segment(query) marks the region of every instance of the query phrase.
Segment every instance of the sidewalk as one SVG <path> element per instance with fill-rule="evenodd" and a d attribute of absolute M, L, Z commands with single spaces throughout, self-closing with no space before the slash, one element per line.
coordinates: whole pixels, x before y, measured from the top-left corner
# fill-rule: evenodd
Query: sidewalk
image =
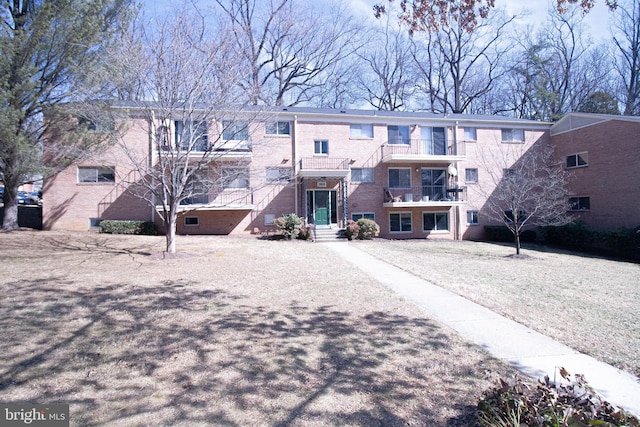
<path fill-rule="evenodd" d="M 342 242 L 324 244 L 362 270 L 406 299 L 415 303 L 432 318 L 454 329 L 463 337 L 485 349 L 493 355 L 532 378 L 537 379 L 547 375 L 552 379 L 557 378 L 556 368 L 563 367 L 571 374 L 583 374 L 589 383 L 604 399 L 634 415 L 640 416 L 640 380 L 630 374 L 581 353 L 466 299 L 376 258 L 347 243 Z"/>

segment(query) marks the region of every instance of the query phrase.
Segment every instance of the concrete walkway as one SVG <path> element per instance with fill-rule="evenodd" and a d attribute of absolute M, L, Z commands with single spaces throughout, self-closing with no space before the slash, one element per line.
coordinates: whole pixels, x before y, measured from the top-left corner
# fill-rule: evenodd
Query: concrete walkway
<path fill-rule="evenodd" d="M 589 383 L 604 399 L 634 415 L 640 416 L 640 380 L 632 375 L 576 351 L 520 324 L 495 313 L 490 310 L 376 258 L 347 243 L 322 243 L 362 270 L 406 299 L 412 301 L 425 311 L 431 318 L 456 330 L 460 335 L 482 347 L 495 356 L 532 378 L 537 379 L 548 375 L 552 380 L 560 377 L 556 373 L 558 368 L 563 367 L 571 374 L 583 374 Z"/>

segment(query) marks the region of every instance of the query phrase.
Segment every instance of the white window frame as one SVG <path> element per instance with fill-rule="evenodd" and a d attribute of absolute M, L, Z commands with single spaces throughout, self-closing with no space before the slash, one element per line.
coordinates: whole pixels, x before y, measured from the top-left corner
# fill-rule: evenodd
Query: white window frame
<path fill-rule="evenodd" d="M 411 145 L 411 131 L 410 126 L 406 125 L 387 125 L 387 132 L 388 144 L 398 144 Z M 395 128 L 395 132 L 397 135 L 397 137 L 390 137 L 390 133 L 392 130 L 392 128 Z M 401 130 L 406 130 L 406 138 L 403 137 Z"/>
<path fill-rule="evenodd" d="M 479 225 L 479 211 L 477 210 L 468 210 L 467 213 L 467 224 L 470 225 Z"/>
<path fill-rule="evenodd" d="M 479 181 L 479 172 L 478 168 L 465 168 L 465 183 L 478 183 Z M 472 178 L 471 181 L 469 178 L 468 171 L 475 171 L 475 179 Z"/>
<path fill-rule="evenodd" d="M 405 167 L 400 167 L 398 168 L 388 168 L 387 174 L 388 176 L 387 184 L 389 189 L 399 189 L 404 190 L 413 188 L 412 187 L 412 179 L 411 168 Z M 401 186 L 395 187 L 391 186 L 390 176 L 390 172 L 393 170 L 399 170 L 397 171 L 403 170 L 408 171 L 409 182 L 408 186 Z"/>
<path fill-rule="evenodd" d="M 77 166 L 77 184 L 89 184 L 108 185 L 115 184 L 115 166 Z M 85 179 L 89 176 L 89 171 L 93 170 L 92 176 L 93 174 L 94 179 L 90 180 Z M 110 176 L 114 178 L 104 178 Z"/>
<path fill-rule="evenodd" d="M 473 127 L 465 127 L 464 130 L 464 140 L 467 142 L 477 142 L 477 128 Z"/>
<path fill-rule="evenodd" d="M 268 183 L 289 183 L 291 180 L 293 172 L 291 167 L 267 167 L 266 170 L 265 181 Z"/>
<path fill-rule="evenodd" d="M 567 155 L 565 159 L 565 169 L 572 169 L 586 167 L 588 166 L 588 157 L 587 152 L 580 152 L 582 153 L 578 153 Z M 575 165 L 570 166 L 569 163 L 569 159 L 571 158 L 575 158 Z M 580 161 L 584 162 L 582 163 L 584 164 L 580 164 Z"/>
<path fill-rule="evenodd" d="M 265 135 L 272 136 L 291 136 L 291 122 L 287 121 L 276 121 L 274 122 L 269 122 L 265 123 Z"/>
<path fill-rule="evenodd" d="M 412 212 L 389 212 L 389 232 L 394 234 L 399 233 L 413 233 L 412 218 Z M 392 230 L 392 221 L 391 219 L 392 215 L 398 215 L 400 230 Z M 409 219 L 409 230 L 403 230 L 403 216 L 406 220 L 407 215 Z"/>
<path fill-rule="evenodd" d="M 245 190 L 250 188 L 250 171 L 248 167 L 222 167 L 222 186 L 223 190 Z M 227 177 L 225 177 L 225 173 L 230 175 L 228 171 L 239 171 L 246 172 L 246 176 L 242 173 L 232 172 L 235 177 L 232 181 L 227 181 Z M 246 186 L 236 185 L 242 183 L 235 183 L 243 177 L 243 174 L 246 178 Z"/>
<path fill-rule="evenodd" d="M 222 139 L 225 141 L 249 141 L 249 122 L 226 120 L 222 120 Z"/>
<path fill-rule="evenodd" d="M 183 223 L 185 227 L 194 227 L 199 226 L 199 217 L 197 216 L 185 216 L 183 220 Z M 195 220 L 195 223 L 188 223 L 188 220 Z"/>
<path fill-rule="evenodd" d="M 501 128 L 501 141 L 504 143 L 525 143 L 525 130 L 521 128 Z"/>
<path fill-rule="evenodd" d="M 208 134 L 208 123 L 203 120 L 174 120 L 175 139 L 176 147 L 184 151 L 194 151 L 201 152 L 209 149 Z M 186 141 L 187 145 L 183 144 L 183 137 Z M 191 131 L 195 133 L 195 135 L 191 135 Z"/>
<path fill-rule="evenodd" d="M 374 168 L 351 168 L 351 182 L 364 183 L 375 183 Z M 354 171 L 358 171 L 358 173 L 354 174 Z"/>
<path fill-rule="evenodd" d="M 568 198 L 569 206 L 569 211 L 572 212 L 589 212 L 590 210 L 590 197 L 588 196 L 573 196 Z M 581 202 L 581 201 L 585 200 L 586 199 L 589 206 L 588 208 L 580 208 Z M 572 201 L 576 201 L 576 204 L 572 203 Z M 575 204 L 576 208 L 573 208 Z"/>
<path fill-rule="evenodd" d="M 314 155 L 319 156 L 328 156 L 329 152 L 329 141 L 325 139 L 315 139 L 314 142 Z"/>
<path fill-rule="evenodd" d="M 350 139 L 374 139 L 374 133 L 373 124 L 350 124 Z"/>
<path fill-rule="evenodd" d="M 422 211 L 422 223 L 423 227 L 422 228 L 423 232 L 428 233 L 446 233 L 450 232 L 450 217 L 449 212 L 432 212 Z M 434 222 L 434 226 L 438 227 L 437 226 L 438 223 L 437 216 L 442 216 L 442 215 L 446 216 L 447 224 L 447 230 L 440 230 L 436 228 L 428 230 L 425 226 L 425 220 L 424 222 L 425 215 L 433 215 Z"/>
<path fill-rule="evenodd" d="M 370 219 L 374 221 L 375 221 L 375 213 L 373 212 L 353 212 L 351 215 L 351 220 L 356 221 L 363 218 Z"/>

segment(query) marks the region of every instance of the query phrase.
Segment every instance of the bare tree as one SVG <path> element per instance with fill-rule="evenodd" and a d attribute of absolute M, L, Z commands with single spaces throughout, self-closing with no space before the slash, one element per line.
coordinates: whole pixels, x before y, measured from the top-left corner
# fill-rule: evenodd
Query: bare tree
<path fill-rule="evenodd" d="M 618 57 L 615 63 L 615 68 L 620 80 L 619 88 L 620 100 L 624 106 L 623 115 L 635 115 L 640 114 L 640 1 L 636 0 L 625 0 L 618 10 L 616 17 L 614 43 L 618 52 Z"/>
<path fill-rule="evenodd" d="M 358 77 L 358 85 L 366 101 L 376 109 L 393 111 L 407 109 L 417 88 L 415 84 L 415 63 L 412 57 L 412 44 L 402 27 L 391 28 L 391 20 L 388 16 L 383 26 L 372 30 L 368 41 L 364 48 L 356 55 L 364 65 L 363 73 Z"/>
<path fill-rule="evenodd" d="M 522 232 L 529 226 L 564 225 L 569 222 L 566 184 L 568 178 L 562 163 L 554 159 L 553 150 L 550 146 L 533 146 L 523 154 L 520 147 L 514 144 L 511 150 L 483 150 L 481 160 L 489 179 L 475 189 L 487 200 L 481 213 L 491 220 L 506 226 L 515 237 L 516 254 L 520 254 Z"/>
<path fill-rule="evenodd" d="M 474 25 L 474 31 L 470 32 L 458 21 L 452 20 L 448 25 L 430 33 L 422 43 L 418 43 L 415 57 L 423 74 L 421 80 L 428 83 L 430 92 L 439 106 L 431 110 L 458 113 L 467 112 L 474 102 L 492 90 L 497 80 L 507 72 L 504 59 L 513 45 L 505 42 L 505 35 L 514 17 L 507 18 L 500 14 L 493 14 L 481 22 Z M 439 87 L 437 93 L 433 86 Z M 439 81 L 434 84 L 434 78 Z"/>
<path fill-rule="evenodd" d="M 410 33 L 425 31 L 436 31 L 443 27 L 449 26 L 452 19 L 468 32 L 474 31 L 479 22 L 487 18 L 491 9 L 495 7 L 495 0 L 399 0 L 401 11 L 400 19 L 408 25 Z M 579 4 L 584 13 L 588 12 L 594 5 L 594 0 L 556 0 L 556 9 L 563 14 L 571 4 Z M 374 5 L 375 16 L 379 17 L 387 12 L 385 2 Z M 617 5 L 617 0 L 605 0 L 605 4 L 611 9 L 615 9 Z M 390 4 L 396 0 L 388 0 Z"/>
<path fill-rule="evenodd" d="M 266 3 L 254 0 L 215 0 L 226 17 L 239 53 L 245 66 L 249 71 L 240 83 L 253 105 L 263 104 L 272 105 L 296 105 L 302 103 L 312 103 L 327 87 L 336 66 L 355 52 L 358 31 L 345 6 L 338 3 L 330 6 L 324 4 L 317 9 L 306 4 L 304 8 L 293 0 L 282 0 Z"/>
<path fill-rule="evenodd" d="M 118 134 L 114 136 L 117 152 L 125 154 L 131 172 L 119 178 L 131 193 L 146 200 L 154 210 L 158 209 L 165 228 L 167 253 L 176 252 L 175 236 L 178 213 L 187 204 L 187 209 L 195 209 L 220 196 L 224 187 L 242 187 L 243 191 L 233 194 L 225 193 L 227 197 L 251 197 L 248 187 L 249 169 L 243 154 L 249 153 L 251 129 L 249 125 L 255 116 L 241 102 L 245 95 L 238 90 L 237 79 L 242 73 L 233 42 L 228 35 L 207 31 L 205 18 L 196 11 L 183 10 L 164 20 L 155 20 L 137 27 L 138 32 L 122 48 L 130 53 L 125 57 L 117 51 L 107 59 L 113 62 L 121 61 L 114 69 L 129 71 L 117 74 L 123 77 L 121 84 L 126 88 L 129 82 L 128 76 L 145 76 L 139 82 L 140 99 L 118 104 L 112 111 L 119 111 L 126 115 L 118 119 L 130 124 L 129 132 L 140 130 L 149 136 L 149 143 L 140 144 L 140 139 Z M 223 158 L 226 167 L 220 166 Z M 222 202 L 234 202 L 230 199 Z"/>

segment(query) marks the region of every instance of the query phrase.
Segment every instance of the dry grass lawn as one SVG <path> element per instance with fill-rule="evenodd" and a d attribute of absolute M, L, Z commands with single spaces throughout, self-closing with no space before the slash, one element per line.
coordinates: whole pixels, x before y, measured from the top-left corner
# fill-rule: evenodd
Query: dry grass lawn
<path fill-rule="evenodd" d="M 181 426 L 204 425 L 247 426 L 314 426 L 337 425 L 370 426 L 462 426 L 494 374 L 511 375 L 511 370 L 468 343 L 348 264 L 324 246 L 305 242 L 285 242 L 199 236 L 178 238 L 178 249 L 186 255 L 169 259 L 157 259 L 164 242 L 162 237 L 118 236 L 82 233 L 20 231 L 0 234 L 1 285 L 0 300 L 0 402 L 70 403 L 72 426 Z M 449 263 L 439 262 L 436 281 L 458 283 L 445 278 L 456 269 Z M 407 248 L 412 256 L 430 259 L 418 246 Z M 484 261 L 509 262 L 497 256 Z M 547 261 L 531 261 L 544 266 Z"/>
<path fill-rule="evenodd" d="M 511 246 L 463 241 L 459 242 L 439 242 L 426 240 L 398 241 L 375 240 L 370 242 L 354 242 L 362 250 L 476 302 L 598 359 L 640 376 L 640 265 L 566 253 L 546 251 L 541 247 L 533 246 L 522 251 L 525 258 L 514 259 L 515 249 Z"/>

